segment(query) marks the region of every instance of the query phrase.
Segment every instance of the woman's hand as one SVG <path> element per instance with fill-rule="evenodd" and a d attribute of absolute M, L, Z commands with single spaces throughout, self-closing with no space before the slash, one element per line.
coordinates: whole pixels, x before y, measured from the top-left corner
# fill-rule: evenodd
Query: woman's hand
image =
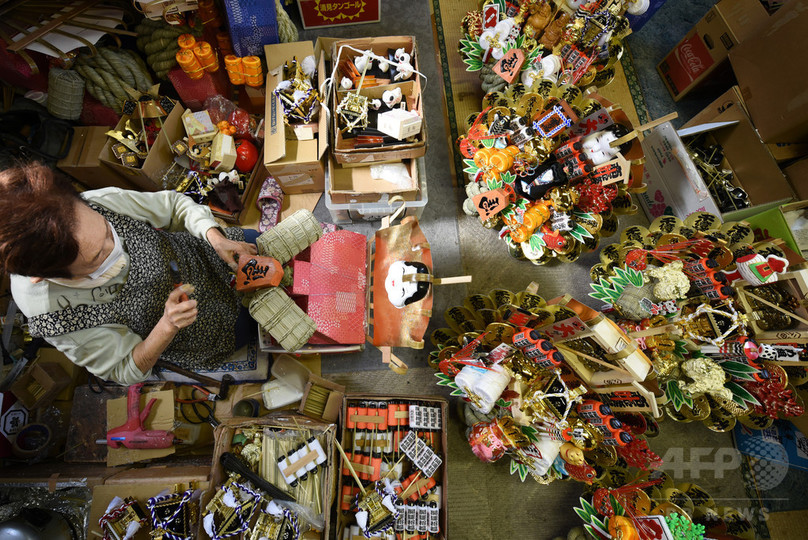
<path fill-rule="evenodd" d="M 170 344 L 181 328 L 189 326 L 196 320 L 198 313 L 196 300 L 188 299 L 187 295 L 194 293 L 194 287 L 189 284 L 183 284 L 171 292 L 165 304 L 164 314 L 146 338 L 135 346 L 132 352 L 132 357 L 136 366 L 145 374 L 153 367 L 160 356 Z"/>
<path fill-rule="evenodd" d="M 219 229 L 213 228 L 209 228 L 206 234 L 208 241 L 222 260 L 227 263 L 234 272 L 237 268 L 236 255 L 242 255 L 249 256 L 257 254 L 257 249 L 255 245 L 249 243 L 230 240 L 225 237 Z"/>
<path fill-rule="evenodd" d="M 169 329 L 175 332 L 192 324 L 198 316 L 197 301 L 193 299 L 188 299 L 188 295 L 194 293 L 194 287 L 189 284 L 184 284 L 172 291 L 169 296 L 165 304 L 164 313 L 162 319 Z"/>

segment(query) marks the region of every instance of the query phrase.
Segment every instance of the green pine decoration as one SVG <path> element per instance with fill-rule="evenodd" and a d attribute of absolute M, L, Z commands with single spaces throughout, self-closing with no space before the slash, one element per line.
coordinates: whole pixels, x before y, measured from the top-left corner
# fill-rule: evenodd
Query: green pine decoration
<path fill-rule="evenodd" d="M 476 39 L 471 38 L 471 37 L 467 35 L 460 40 L 460 52 L 467 67 L 467 71 L 471 72 L 480 71 L 484 64 L 482 60 L 484 51 Z"/>
<path fill-rule="evenodd" d="M 524 464 L 512 458 L 510 462 L 510 474 L 518 473 L 518 475 L 521 481 L 524 482 L 529 474 L 528 467 Z"/>
<path fill-rule="evenodd" d="M 513 184 L 516 178 L 516 176 L 512 173 L 509 171 L 505 171 L 507 172 L 502 173 L 500 177 L 503 183 L 508 184 Z"/>
<path fill-rule="evenodd" d="M 720 363 L 722 369 L 736 379 L 748 381 L 755 381 L 753 374 L 758 372 L 758 369 L 741 362 L 733 361 L 725 361 Z"/>
<path fill-rule="evenodd" d="M 756 398 L 738 383 L 732 381 L 723 385 L 733 393 L 733 401 L 743 407 L 747 408 L 751 405 L 755 406 L 760 404 Z"/>
<path fill-rule="evenodd" d="M 453 378 L 446 375 L 442 373 L 438 372 L 433 375 L 438 379 L 437 385 L 452 388 L 453 390 L 450 394 L 450 396 L 465 396 L 465 394 L 457 385 Z"/>
<path fill-rule="evenodd" d="M 676 380 L 669 380 L 663 388 L 668 399 L 673 405 L 675 409 L 678 413 L 684 404 L 688 407 L 692 407 L 693 403 L 692 397 L 684 394 Z"/>
<path fill-rule="evenodd" d="M 539 232 L 535 232 L 529 239 L 529 244 L 531 249 L 535 251 L 539 250 L 546 245 L 545 241 L 543 239 L 543 235 Z"/>
<path fill-rule="evenodd" d="M 644 283 L 644 277 L 642 273 L 632 268 L 627 269 L 615 268 L 615 276 L 608 278 L 600 278 L 599 283 L 594 283 L 590 286 L 595 292 L 589 294 L 589 296 L 608 304 L 614 304 L 626 288 L 630 286 L 642 287 Z"/>
<path fill-rule="evenodd" d="M 677 513 L 673 513 L 665 517 L 666 521 L 674 539 L 679 540 L 703 540 L 705 537 L 705 526 L 693 523 L 691 520 Z"/>
<path fill-rule="evenodd" d="M 521 431 L 531 442 L 535 443 L 539 442 L 538 434 L 539 434 L 538 430 L 532 426 L 520 426 Z"/>
<path fill-rule="evenodd" d="M 596 531 L 595 527 L 599 528 L 604 534 L 607 530 L 607 527 L 599 517 L 597 513 L 590 503 L 583 498 L 579 498 L 579 502 L 581 503 L 581 508 L 575 507 L 573 509 L 580 518 L 584 521 L 584 527 L 594 538 L 599 538 L 602 536 L 594 531 Z"/>

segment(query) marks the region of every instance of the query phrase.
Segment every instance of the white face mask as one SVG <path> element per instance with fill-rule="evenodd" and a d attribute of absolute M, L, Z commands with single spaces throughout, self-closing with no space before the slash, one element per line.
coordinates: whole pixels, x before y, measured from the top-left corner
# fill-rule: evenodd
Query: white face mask
<path fill-rule="evenodd" d="M 49 278 L 49 281 L 65 286 L 79 288 L 91 288 L 102 285 L 119 274 L 125 265 L 126 261 L 122 243 L 113 226 L 109 224 L 112 233 L 114 244 L 113 250 L 99 267 L 93 272 L 87 276 L 75 278 Z"/>

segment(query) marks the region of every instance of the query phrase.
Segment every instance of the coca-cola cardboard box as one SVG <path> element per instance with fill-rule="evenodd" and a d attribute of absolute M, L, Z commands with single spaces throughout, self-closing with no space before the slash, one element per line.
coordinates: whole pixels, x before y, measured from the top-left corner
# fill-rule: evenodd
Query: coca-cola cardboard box
<path fill-rule="evenodd" d="M 658 71 L 674 100 L 678 101 L 697 87 L 706 85 L 708 78 L 712 81 L 729 79 L 718 75 L 730 73 L 726 61 L 730 49 L 759 30 L 767 22 L 768 14 L 759 0 L 721 0 L 706 14 L 668 54 L 657 66 Z"/>

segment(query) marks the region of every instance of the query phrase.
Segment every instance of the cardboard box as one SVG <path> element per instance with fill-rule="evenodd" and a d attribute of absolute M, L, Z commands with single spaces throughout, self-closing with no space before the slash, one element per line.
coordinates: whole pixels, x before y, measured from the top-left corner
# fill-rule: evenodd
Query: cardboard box
<path fill-rule="evenodd" d="M 760 140 L 745 114 L 739 107 L 731 107 L 715 118 L 716 122 L 698 125 L 677 132 L 670 123 L 663 124 L 648 133 L 642 144 L 646 158 L 644 179 L 649 189 L 637 197 L 650 221 L 663 214 L 674 215 L 683 219 L 694 212 L 707 211 L 729 220 L 736 220 L 792 200 L 793 192 L 771 156 Z M 752 207 L 721 214 L 711 196 L 705 181 L 688 155 L 683 139 L 706 131 L 712 139 L 723 147 L 725 159 L 719 168 L 730 168 L 734 173 L 733 184 L 742 187 L 749 196 Z"/>
<path fill-rule="evenodd" d="M 98 520 L 102 517 L 111 501 L 117 496 L 122 498 L 131 497 L 137 501 L 148 519 L 149 514 L 147 503 L 148 499 L 156 496 L 167 489 L 172 490 L 177 486 L 183 491 L 188 489 L 188 484 L 193 482 L 198 489 L 207 489 L 209 485 L 207 479 L 211 468 L 200 466 L 170 467 L 153 465 L 146 469 L 137 469 L 124 471 L 106 479 L 104 484 L 96 486 L 92 492 L 92 501 L 89 513 L 88 536 L 101 536 L 102 531 L 98 524 Z M 138 531 L 133 540 L 150 540 L 151 525 L 147 525 Z"/>
<path fill-rule="evenodd" d="M 808 156 L 808 142 L 795 142 L 791 143 L 767 143 L 766 145 L 769 150 L 777 162 L 781 163 Z"/>
<path fill-rule="evenodd" d="M 276 411 L 257 419 L 232 418 L 224 421 L 215 430 L 215 441 L 210 479 L 210 489 L 202 495 L 201 507 L 203 512 L 207 504 L 213 497 L 216 491 L 227 479 L 227 474 L 220 462 L 222 453 L 231 451 L 233 436 L 236 430 L 255 426 L 291 432 L 298 431 L 316 435 L 324 434 L 326 442 L 324 447 L 327 457 L 326 464 L 318 474 L 325 474 L 322 493 L 322 505 L 325 515 L 323 531 L 315 531 L 313 538 L 330 539 L 331 515 L 330 508 L 334 498 L 335 475 L 336 453 L 334 442 L 337 430 L 334 424 L 319 421 L 288 411 Z M 275 484 L 282 489 L 289 488 L 282 479 Z M 200 526 L 200 538 L 207 538 L 204 529 Z"/>
<path fill-rule="evenodd" d="M 158 191 L 163 189 L 162 178 L 164 171 L 173 161 L 174 155 L 169 145 L 184 136 L 184 130 L 181 118 L 184 111 L 182 105 L 176 104 L 171 112 L 163 121 L 163 129 L 152 146 L 147 157 L 140 168 L 125 167 L 113 154 L 111 148 L 116 141 L 109 137 L 100 152 L 99 159 L 110 166 L 127 180 L 143 191 Z M 116 126 L 115 130 L 122 130 L 129 119 L 129 115 L 124 115 Z"/>
<path fill-rule="evenodd" d="M 264 87 L 258 88 L 247 85 L 239 86 L 238 93 L 238 105 L 252 114 L 257 114 L 264 115 L 266 104 L 266 88 Z"/>
<path fill-rule="evenodd" d="M 687 121 L 682 127 L 688 128 L 714 121 L 722 114 L 734 107 L 747 113 L 744 101 L 738 85 L 734 85 Z"/>
<path fill-rule="evenodd" d="M 251 173 L 241 197 L 243 207 L 241 211 L 233 213 L 229 213 L 224 210 L 209 204 L 213 215 L 229 223 L 241 223 L 242 219 L 247 213 L 250 205 L 255 205 L 258 194 L 264 181 L 269 176 L 263 161 L 263 148 L 259 152 L 259 157 L 253 170 Z"/>
<path fill-rule="evenodd" d="M 386 164 L 379 164 L 345 168 L 329 159 L 329 180 L 330 184 L 329 193 L 331 201 L 339 204 L 352 203 L 385 203 L 394 196 L 400 196 L 406 201 L 415 201 L 418 195 L 419 173 L 416 159 L 403 161 L 411 180 L 410 185 L 404 186 L 378 178 Z"/>
<path fill-rule="evenodd" d="M 701 86 L 709 78 L 713 80 L 719 79 L 721 69 L 728 73 L 726 61 L 730 49 L 747 38 L 753 36 L 769 17 L 759 0 L 721 0 L 700 20 L 656 67 L 674 101 L 678 101 L 697 87 Z"/>
<path fill-rule="evenodd" d="M 380 0 L 360 0 L 352 2 L 324 2 L 320 0 L 297 0 L 301 18 L 304 29 L 361 24 L 379 22 L 380 18 Z"/>
<path fill-rule="evenodd" d="M 808 200 L 808 158 L 804 158 L 791 164 L 782 170 L 794 190 L 798 199 L 803 200 Z"/>
<path fill-rule="evenodd" d="M 33 365 L 13 383 L 11 390 L 24 406 L 30 410 L 47 406 L 54 400 L 59 393 L 70 385 L 72 378 L 58 363 L 38 362 Z"/>
<path fill-rule="evenodd" d="M 112 128 L 105 126 L 91 126 L 87 127 L 77 126 L 75 127 L 71 146 L 66 156 L 57 162 L 57 167 L 62 171 L 68 174 L 89 188 L 95 189 L 113 186 L 125 189 L 135 189 L 134 185 L 121 176 L 111 167 L 100 161 L 99 155 L 108 138 L 105 133 Z"/>
<path fill-rule="evenodd" d="M 326 178 L 325 204 L 330 214 L 332 222 L 337 224 L 350 223 L 354 221 L 378 221 L 393 214 L 403 204 L 405 208 L 402 217 L 413 216 L 420 219 L 424 209 L 428 202 L 428 189 L 424 157 L 413 160 L 417 163 L 419 183 L 419 189 L 416 199 L 412 201 L 396 202 L 390 202 L 389 198 L 383 202 L 367 203 L 337 203 L 332 201 L 330 193 L 331 189 L 330 176 Z"/>
<path fill-rule="evenodd" d="M 808 141 L 808 87 L 805 83 L 808 66 L 808 57 L 800 51 L 799 44 L 805 43 L 805 37 L 808 32 L 808 0 L 794 0 L 784 5 L 765 25 L 751 35 L 729 55 L 731 64 L 753 122 L 763 140 L 768 143 Z"/>
<path fill-rule="evenodd" d="M 323 378 L 315 374 L 310 372 L 308 378 L 300 404 L 298 412 L 326 422 L 333 423 L 337 422 L 342 409 L 346 388 L 343 386 Z M 311 414 L 311 408 L 307 409 L 307 403 L 312 386 L 318 386 L 330 391 L 321 415 L 315 415 Z"/>
<path fill-rule="evenodd" d="M 448 404 L 445 399 L 439 396 L 417 396 L 362 394 L 348 394 L 343 401 L 342 408 L 342 413 L 344 420 L 341 436 L 342 446 L 346 453 L 350 454 L 353 446 L 353 441 L 349 436 L 355 432 L 347 427 L 349 422 L 362 421 L 348 417 L 348 405 L 358 401 L 370 400 L 380 402 L 393 402 L 405 405 L 416 405 L 432 407 L 438 407 L 440 411 L 440 432 L 432 441 L 432 448 L 441 459 L 442 463 L 433 476 L 440 487 L 440 501 L 439 510 L 440 532 L 431 536 L 443 540 L 448 538 L 448 444 L 447 440 Z M 338 521 L 337 538 L 342 538 L 343 530 L 348 526 L 355 523 L 354 512 L 341 510 L 343 499 L 343 486 L 355 486 L 355 481 L 348 472 L 348 477 L 341 473 L 348 470 L 341 458 L 338 462 L 340 467 L 339 482 L 337 492 L 337 509 Z M 406 426 L 400 436 L 405 436 L 409 430 L 409 417 Z M 395 463 L 399 456 L 394 453 L 394 458 L 389 463 Z M 398 410 L 396 414 L 400 415 L 404 412 Z M 377 425 L 370 421 L 367 425 Z"/>
<path fill-rule="evenodd" d="M 335 87 L 329 99 L 332 105 L 334 134 L 333 155 L 338 164 L 365 164 L 384 161 L 389 162 L 420 157 L 426 153 L 427 141 L 427 132 L 426 121 L 421 122 L 421 131 L 411 140 L 376 148 L 354 148 L 354 140 L 344 138 L 339 128 L 339 118 L 335 111 L 342 100 L 349 92 Z M 332 64 L 337 65 L 344 60 L 356 58 L 360 54 L 344 47 L 348 46 L 361 51 L 370 50 L 378 56 L 387 58 L 388 50 L 402 48 L 410 52 L 412 65 L 415 71 L 419 70 L 417 47 L 414 36 L 387 36 L 383 37 L 364 38 L 334 41 L 331 46 L 331 54 Z M 413 78 L 407 81 L 360 89 L 360 94 L 371 99 L 381 99 L 384 91 L 400 88 L 408 109 L 416 112 L 424 119 L 420 76 L 416 73 Z"/>
<path fill-rule="evenodd" d="M 316 49 L 310 41 L 297 42 L 266 45 L 264 49 L 268 64 L 268 72 L 266 90 L 264 161 L 267 170 L 277 180 L 284 192 L 288 194 L 322 192 L 324 188 L 326 167 L 324 157 L 328 146 L 327 116 L 320 111 L 317 137 L 310 140 L 287 139 L 281 102 L 272 92 L 283 79 L 282 67 L 286 62 L 296 58 L 301 60 L 307 56 L 314 55 L 319 59 L 317 88 L 321 88 L 325 75 L 325 60 L 321 50 Z"/>

